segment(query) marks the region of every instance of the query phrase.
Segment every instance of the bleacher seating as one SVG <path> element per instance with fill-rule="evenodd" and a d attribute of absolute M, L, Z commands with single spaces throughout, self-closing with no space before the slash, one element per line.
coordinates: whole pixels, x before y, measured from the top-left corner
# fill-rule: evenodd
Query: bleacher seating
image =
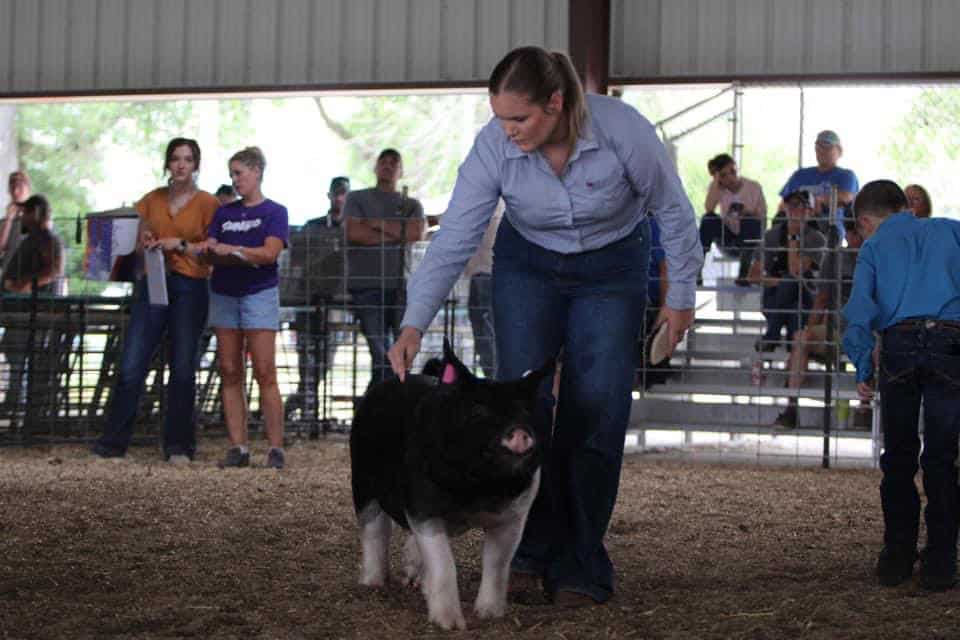
<path fill-rule="evenodd" d="M 812 364 L 799 391 L 787 388 L 787 351 L 782 346 L 772 353 L 757 353 L 753 347 L 765 327 L 759 287 L 739 287 L 733 282 L 738 261 L 714 253 L 707 257 L 702 286 L 698 288 L 696 322 L 671 359 L 673 372 L 664 384 L 656 384 L 644 391 L 641 383 L 635 393 L 629 429 L 643 442 L 645 431 L 711 432 L 725 434 L 824 436 L 825 368 L 820 364 Z M 840 372 L 831 372 L 830 407 L 857 398 L 855 377 L 851 367 L 844 360 Z M 857 430 L 848 426 L 846 418 L 832 410 L 830 424 L 831 437 L 877 438 L 876 430 Z M 798 428 L 789 430 L 771 425 L 791 395 L 800 399 Z M 758 381 L 751 370 L 757 360 L 762 362 L 762 371 Z"/>

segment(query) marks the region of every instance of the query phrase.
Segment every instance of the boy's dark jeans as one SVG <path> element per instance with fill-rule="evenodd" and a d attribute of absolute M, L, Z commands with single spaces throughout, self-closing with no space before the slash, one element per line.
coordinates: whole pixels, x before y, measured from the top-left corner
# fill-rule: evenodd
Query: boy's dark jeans
<path fill-rule="evenodd" d="M 880 362 L 880 384 L 884 446 L 881 462 L 883 477 L 880 487 L 885 526 L 884 543 L 891 546 L 915 548 L 918 536 L 920 501 L 914 479 L 919 463 L 923 470 L 923 484 L 926 495 L 927 557 L 938 563 L 946 563 L 951 570 L 955 569 L 960 495 L 956 463 L 960 430 L 960 323 L 920 319 L 905 321 L 884 331 Z M 921 456 L 918 435 L 918 418 L 922 399 L 924 410 L 923 452 Z"/>

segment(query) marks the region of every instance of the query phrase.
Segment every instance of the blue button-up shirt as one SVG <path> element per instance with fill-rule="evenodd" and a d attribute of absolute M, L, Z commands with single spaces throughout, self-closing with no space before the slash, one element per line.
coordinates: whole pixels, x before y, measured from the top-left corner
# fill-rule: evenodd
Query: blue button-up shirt
<path fill-rule="evenodd" d="M 875 342 L 873 331 L 881 331 L 908 318 L 930 318 L 955 321 L 960 320 L 960 222 L 941 218 L 917 219 L 909 211 L 890 215 L 860 249 L 855 269 L 852 293 L 842 313 L 849 323 L 843 337 L 843 348 L 857 368 L 857 382 L 869 381 L 873 376 L 872 354 Z"/>
<path fill-rule="evenodd" d="M 667 304 L 676 310 L 694 307 L 696 279 L 703 259 L 694 213 L 673 164 L 650 123 L 630 106 L 615 98 L 587 95 L 588 123 L 576 144 L 562 176 L 556 176 L 541 152 L 524 152 L 508 139 L 500 123 L 494 118 L 481 130 L 461 167 L 449 205 L 421 263 L 408 284 L 407 306 L 402 325 L 425 330 L 477 247 L 500 197 L 506 204 L 504 215 L 524 238 L 546 249 L 567 254 L 599 249 L 630 234 L 648 211 L 655 215 L 661 229 L 670 282 Z"/>

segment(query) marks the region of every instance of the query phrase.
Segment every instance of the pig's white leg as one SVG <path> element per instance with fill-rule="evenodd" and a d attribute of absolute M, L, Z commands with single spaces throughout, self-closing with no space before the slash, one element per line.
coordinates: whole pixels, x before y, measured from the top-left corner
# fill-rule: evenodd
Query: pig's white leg
<path fill-rule="evenodd" d="M 381 508 L 377 502 L 373 501 L 362 510 L 359 516 L 361 531 L 362 559 L 360 584 L 373 587 L 381 587 L 386 584 L 389 574 L 389 547 L 392 525 L 390 517 Z"/>
<path fill-rule="evenodd" d="M 418 544 L 415 536 L 411 533 L 407 538 L 404 547 L 404 584 L 408 586 L 420 586 L 422 582 L 422 570 L 423 564 Z"/>
<path fill-rule="evenodd" d="M 408 516 L 408 520 L 414 533 L 423 563 L 423 592 L 427 600 L 429 620 L 447 630 L 454 629 L 465 629 L 466 625 L 462 612 L 459 597 L 455 562 L 444 522 L 438 519 L 415 522 Z"/>
<path fill-rule="evenodd" d="M 538 489 L 540 474 L 538 470 L 530 488 L 523 494 L 504 512 L 502 520 L 497 525 L 486 528 L 482 556 L 482 579 L 475 605 L 476 614 L 481 618 L 502 617 L 506 610 L 510 565 L 520 541 L 527 516 Z"/>

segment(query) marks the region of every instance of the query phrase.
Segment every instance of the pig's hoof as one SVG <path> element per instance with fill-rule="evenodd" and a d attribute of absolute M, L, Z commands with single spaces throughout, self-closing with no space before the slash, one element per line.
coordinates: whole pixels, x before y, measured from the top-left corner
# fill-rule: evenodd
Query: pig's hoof
<path fill-rule="evenodd" d="M 465 620 L 461 612 L 457 610 L 447 609 L 441 609 L 430 614 L 430 622 L 435 624 L 446 630 L 451 630 L 455 629 L 462 630 L 466 630 L 466 625 Z"/>
<path fill-rule="evenodd" d="M 492 599 L 488 601 L 478 598 L 475 605 L 475 612 L 479 618 L 498 618 L 504 616 L 506 609 L 506 599 Z"/>
<path fill-rule="evenodd" d="M 372 588 L 382 588 L 386 586 L 388 581 L 387 576 L 384 574 L 375 573 L 377 574 L 365 574 L 361 575 L 359 582 L 360 585 Z"/>
<path fill-rule="evenodd" d="M 401 580 L 403 585 L 412 588 L 418 588 L 422 586 L 422 564 L 419 563 L 407 562 L 403 569 L 403 577 Z"/>

